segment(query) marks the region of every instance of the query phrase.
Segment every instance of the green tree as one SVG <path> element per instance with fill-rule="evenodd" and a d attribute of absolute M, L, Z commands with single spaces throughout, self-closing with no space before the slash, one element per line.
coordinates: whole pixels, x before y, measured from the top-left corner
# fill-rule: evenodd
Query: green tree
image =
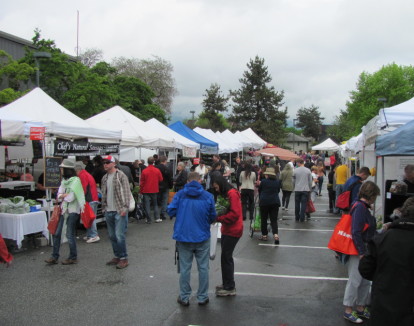
<path fill-rule="evenodd" d="M 103 76 L 84 66 L 82 73 L 79 74 L 77 83 L 65 92 L 61 101 L 61 104 L 81 118 L 86 119 L 107 109 L 115 105 L 120 97 L 116 89 L 112 86 L 112 82 L 108 76 L 104 75 Z"/>
<path fill-rule="evenodd" d="M 18 98 L 27 92 L 23 90 L 28 88 L 28 82 L 35 71 L 33 67 L 32 67 L 26 63 L 20 63 L 12 58 L 6 51 L 0 50 L 0 82 L 4 87 L 4 89 L 0 91 L 0 107 L 11 102 Z"/>
<path fill-rule="evenodd" d="M 312 105 L 308 108 L 304 107 L 299 109 L 297 114 L 297 118 L 296 127 L 303 129 L 303 135 L 306 137 L 312 137 L 316 140 L 318 140 L 321 133 L 322 120 L 326 119 L 322 117 L 317 106 Z"/>
<path fill-rule="evenodd" d="M 337 142 L 341 142 L 350 139 L 353 135 L 354 129 L 346 111 L 341 110 L 340 116 L 336 116 L 335 120 L 332 126 L 328 127 L 327 130 L 327 135 L 332 139 Z"/>
<path fill-rule="evenodd" d="M 201 128 L 206 128 L 211 129 L 214 131 L 223 131 L 230 126 L 222 113 L 226 112 L 228 107 L 228 97 L 224 96 L 221 91 L 219 85 L 215 83 L 216 84 L 211 84 L 210 88 L 205 90 L 204 99 L 202 103 L 203 109 L 195 125 Z"/>
<path fill-rule="evenodd" d="M 243 78 L 239 79 L 241 85 L 240 89 L 230 92 L 231 97 L 233 104 L 231 116 L 229 120 L 233 123 L 233 129 L 244 129 L 250 127 L 262 138 L 271 143 L 279 143 L 285 136 L 284 127 L 286 127 L 287 109 L 279 110 L 283 104 L 284 92 L 276 92 L 273 86 L 267 86 L 272 80 L 267 68 L 264 64 L 264 60 L 256 56 L 255 59 L 250 61 L 247 65 L 248 69 L 243 73 Z"/>
<path fill-rule="evenodd" d="M 112 65 L 117 69 L 118 74 L 125 76 L 129 76 L 138 78 L 143 81 L 153 90 L 154 94 L 153 101 L 167 113 L 171 113 L 171 108 L 174 96 L 178 94 L 173 76 L 173 67 L 170 62 L 154 55 L 152 59 L 142 59 L 121 57 L 113 59 Z"/>
<path fill-rule="evenodd" d="M 157 104 L 153 103 L 152 98 L 154 97 L 154 93 L 149 86 L 139 79 L 134 77 L 118 76 L 113 81 L 113 86 L 119 95 L 119 99 L 117 100 L 117 104 L 143 120 L 147 120 L 151 118 L 155 118 L 164 124 L 167 120 L 165 113 Z"/>
<path fill-rule="evenodd" d="M 360 133 L 363 126 L 371 119 L 378 114 L 379 111 L 385 104 L 377 99 L 382 98 L 386 99 L 385 106 L 390 107 L 402 103 L 414 97 L 414 66 L 400 66 L 393 63 L 382 67 L 380 70 L 371 74 L 367 72 L 363 72 L 359 77 L 356 88 L 357 89 L 350 92 L 350 99 L 346 104 L 346 116 L 339 121 L 346 122 L 351 129 L 351 135 L 356 135 Z"/>
<path fill-rule="evenodd" d="M 298 129 L 294 127 L 288 127 L 284 128 L 284 130 L 286 134 L 291 133 L 298 135 L 298 136 L 302 135 L 303 131 L 300 129 Z"/>

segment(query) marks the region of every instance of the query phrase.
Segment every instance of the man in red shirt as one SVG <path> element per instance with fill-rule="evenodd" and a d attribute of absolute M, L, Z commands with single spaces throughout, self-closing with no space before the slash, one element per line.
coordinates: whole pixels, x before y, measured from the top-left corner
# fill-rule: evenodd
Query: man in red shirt
<path fill-rule="evenodd" d="M 140 193 L 143 194 L 144 208 L 147 218 L 147 224 L 151 224 L 152 220 L 150 215 L 151 207 L 151 202 L 154 207 L 154 219 L 156 223 L 162 222 L 162 219 L 160 219 L 160 215 L 159 208 L 157 203 L 157 199 L 159 191 L 159 184 L 163 179 L 162 175 L 159 169 L 154 166 L 154 157 L 150 156 L 147 160 L 148 164 L 147 168 L 143 170 L 141 175 L 140 182 Z"/>
<path fill-rule="evenodd" d="M 89 203 L 95 214 L 96 217 L 97 213 L 97 210 L 99 202 L 96 182 L 93 176 L 85 170 L 85 166 L 82 161 L 75 162 L 75 170 L 77 175 L 80 179 L 82 184 L 85 195 L 85 201 Z M 90 228 L 87 229 L 87 233 L 84 239 L 88 243 L 92 243 L 100 241 L 100 238 L 97 231 L 96 222 L 96 218 L 95 218 Z"/>

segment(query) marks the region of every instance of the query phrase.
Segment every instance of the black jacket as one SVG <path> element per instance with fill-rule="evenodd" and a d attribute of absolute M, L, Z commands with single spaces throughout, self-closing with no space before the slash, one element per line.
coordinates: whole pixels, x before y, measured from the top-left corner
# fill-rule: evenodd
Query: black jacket
<path fill-rule="evenodd" d="M 368 244 L 369 253 L 362 258 L 359 265 L 360 274 L 365 278 L 373 281 L 372 287 L 371 314 L 371 325 L 380 326 L 384 325 L 403 326 L 414 326 L 414 314 L 413 310 L 414 304 L 414 219 L 400 219 L 390 226 L 389 230 L 373 238 Z"/>
<path fill-rule="evenodd" d="M 172 188 L 173 186 L 173 179 L 169 169 L 166 165 L 162 164 L 157 164 L 159 165 L 154 166 L 159 169 L 163 177 L 163 179 L 159 184 L 159 188 L 160 192 L 162 192 Z"/>

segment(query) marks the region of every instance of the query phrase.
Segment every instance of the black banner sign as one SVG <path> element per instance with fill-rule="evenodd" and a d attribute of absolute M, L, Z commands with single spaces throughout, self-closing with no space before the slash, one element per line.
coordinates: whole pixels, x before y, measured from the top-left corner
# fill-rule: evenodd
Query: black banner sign
<path fill-rule="evenodd" d="M 67 157 L 68 156 L 87 156 L 102 155 L 117 154 L 119 153 L 120 145 L 116 143 L 112 144 L 96 143 L 91 143 L 86 140 L 87 139 L 81 140 L 70 141 L 61 139 L 57 139 L 54 143 L 54 155 L 57 156 Z"/>

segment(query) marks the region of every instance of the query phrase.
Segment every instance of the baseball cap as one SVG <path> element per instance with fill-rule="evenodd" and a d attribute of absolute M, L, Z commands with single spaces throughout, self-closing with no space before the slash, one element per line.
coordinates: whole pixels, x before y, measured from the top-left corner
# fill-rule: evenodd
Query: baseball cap
<path fill-rule="evenodd" d="M 102 158 L 104 162 L 105 162 L 105 161 L 114 163 L 116 162 L 114 157 L 110 155 L 106 155 L 108 156 L 105 156 Z"/>

